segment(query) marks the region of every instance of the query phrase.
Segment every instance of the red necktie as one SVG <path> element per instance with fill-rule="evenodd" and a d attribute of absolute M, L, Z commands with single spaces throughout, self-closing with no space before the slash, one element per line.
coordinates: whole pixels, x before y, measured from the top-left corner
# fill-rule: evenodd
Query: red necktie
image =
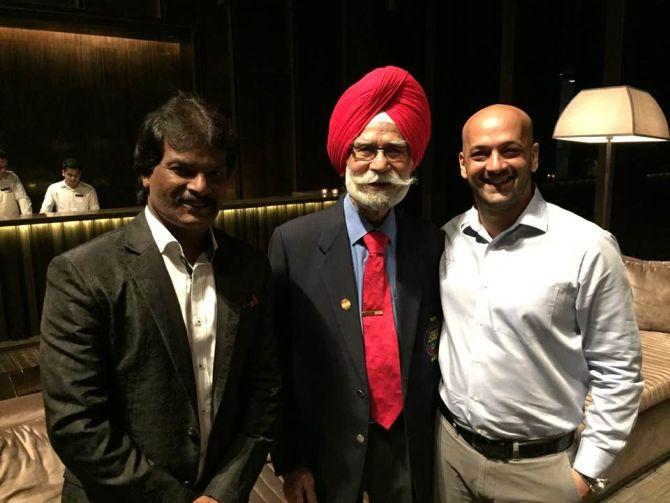
<path fill-rule="evenodd" d="M 399 352 L 390 289 L 384 263 L 384 251 L 389 240 L 382 232 L 375 231 L 367 234 L 363 238 L 368 251 L 363 280 L 362 320 L 365 348 L 366 365 L 371 401 L 371 418 L 388 431 L 402 410 L 402 396 Z"/>

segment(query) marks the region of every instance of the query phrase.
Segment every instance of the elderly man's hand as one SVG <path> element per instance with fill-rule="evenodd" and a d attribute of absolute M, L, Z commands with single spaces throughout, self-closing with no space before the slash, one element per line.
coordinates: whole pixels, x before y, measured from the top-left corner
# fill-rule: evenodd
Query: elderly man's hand
<path fill-rule="evenodd" d="M 219 501 L 206 495 L 202 495 L 193 501 L 193 503 L 219 503 Z"/>
<path fill-rule="evenodd" d="M 315 481 L 311 472 L 305 468 L 301 468 L 291 472 L 284 477 L 283 491 L 285 496 L 289 503 L 318 503 L 315 490 Z"/>

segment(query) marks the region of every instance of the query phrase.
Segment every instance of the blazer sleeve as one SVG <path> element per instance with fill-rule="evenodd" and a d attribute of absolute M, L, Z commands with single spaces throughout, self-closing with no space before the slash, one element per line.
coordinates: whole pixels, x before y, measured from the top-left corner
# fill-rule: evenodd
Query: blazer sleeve
<path fill-rule="evenodd" d="M 251 491 L 265 462 L 276 432 L 276 425 L 279 409 L 281 379 L 277 358 L 277 350 L 272 319 L 272 309 L 270 303 L 270 269 L 266 258 L 262 257 L 262 267 L 254 267 L 252 274 L 258 279 L 250 283 L 258 286 L 254 293 L 259 297 L 250 301 L 259 303 L 254 309 L 260 309 L 259 320 L 247 333 L 240 333 L 237 337 L 251 337 L 251 349 L 243 363 L 242 382 L 243 394 L 247 397 L 243 405 L 245 409 L 240 426 L 231 445 L 227 448 L 217 471 L 203 493 L 225 503 L 247 502 Z"/>
<path fill-rule="evenodd" d="M 40 366 L 48 433 L 53 447 L 69 471 L 73 473 L 81 483 L 91 500 L 107 502 L 131 501 L 190 502 L 197 496 L 191 489 L 185 487 L 169 473 L 154 466 L 130 437 L 113 413 L 111 396 L 114 391 L 110 353 L 110 326 L 113 314 L 101 288 L 87 282 L 75 265 L 65 256 L 58 256 L 49 266 L 41 327 Z"/>
<path fill-rule="evenodd" d="M 281 227 L 273 232 L 269 246 L 269 255 L 273 278 L 272 283 L 273 290 L 272 295 L 273 308 L 275 313 L 275 324 L 279 346 L 279 356 L 283 382 L 282 393 L 282 406 L 280 417 L 278 437 L 272 452 L 273 465 L 277 474 L 284 475 L 296 469 L 307 467 L 307 457 L 304 451 L 305 447 L 301 441 L 302 433 L 298 417 L 292 375 L 292 358 L 291 332 L 294 326 L 291 319 L 290 290 L 290 279 L 287 255 Z"/>

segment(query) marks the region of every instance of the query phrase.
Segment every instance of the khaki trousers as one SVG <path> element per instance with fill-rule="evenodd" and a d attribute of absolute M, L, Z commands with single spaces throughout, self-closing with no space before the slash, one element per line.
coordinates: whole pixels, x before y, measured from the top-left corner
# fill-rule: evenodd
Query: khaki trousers
<path fill-rule="evenodd" d="M 442 416 L 438 410 L 436 428 L 435 503 L 488 502 L 502 503 L 507 502 L 574 503 L 581 501 L 571 475 L 571 468 L 576 450 L 576 442 L 566 451 L 542 457 L 503 461 L 488 459 L 471 447 Z"/>

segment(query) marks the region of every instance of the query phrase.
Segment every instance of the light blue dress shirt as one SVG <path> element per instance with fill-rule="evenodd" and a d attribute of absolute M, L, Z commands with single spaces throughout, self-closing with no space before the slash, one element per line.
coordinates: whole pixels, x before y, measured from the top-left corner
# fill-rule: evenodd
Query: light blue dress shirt
<path fill-rule="evenodd" d="M 376 230 L 388 235 L 389 241 L 385 251 L 385 266 L 392 297 L 394 313 L 397 326 L 396 305 L 396 278 L 397 274 L 396 261 L 397 227 L 395 213 L 393 207 L 379 227 L 375 227 L 366 220 L 355 208 L 348 194 L 344 197 L 344 213 L 346 226 L 351 248 L 355 278 L 357 289 L 359 313 L 361 312 L 362 300 L 362 289 L 364 269 L 368 254 L 363 238 L 368 232 Z"/>
<path fill-rule="evenodd" d="M 545 201 L 538 190 L 515 224 L 493 239 L 481 224 L 475 207 L 444 225 L 446 240 L 440 267 L 441 296 L 444 318 L 439 350 L 441 398 L 461 425 L 489 438 L 516 439 L 545 438 L 574 430 L 584 418 L 585 397 L 589 391 L 593 402 L 586 412 L 586 423 L 573 466 L 579 472 L 592 477 L 601 475 L 624 445 L 635 420 L 642 390 L 640 340 L 634 314 L 630 288 L 617 244 L 613 236 L 590 222 Z"/>

